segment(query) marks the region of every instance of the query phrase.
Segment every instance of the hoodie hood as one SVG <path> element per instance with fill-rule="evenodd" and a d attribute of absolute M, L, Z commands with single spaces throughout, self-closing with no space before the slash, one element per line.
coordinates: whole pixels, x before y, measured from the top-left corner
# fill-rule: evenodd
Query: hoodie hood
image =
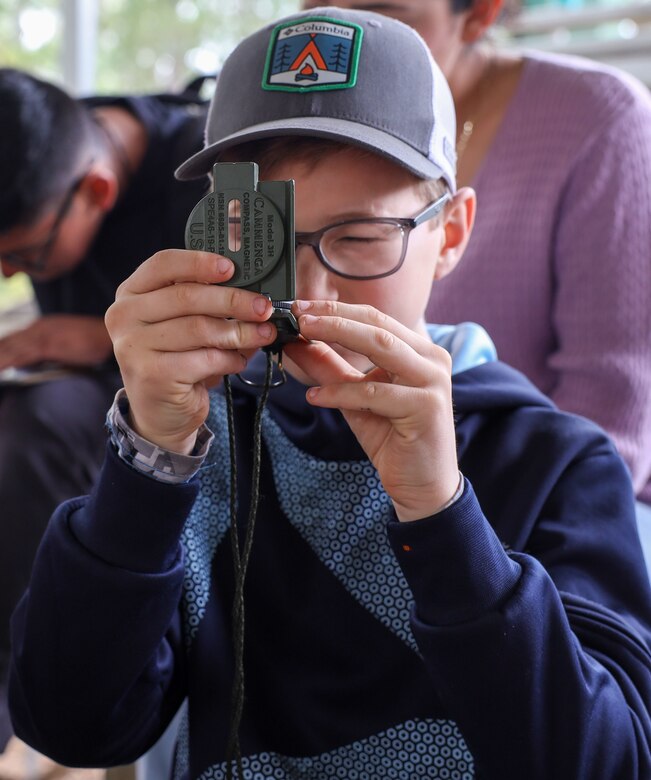
<path fill-rule="evenodd" d="M 533 385 L 521 372 L 500 361 L 477 366 L 453 376 L 453 397 L 457 414 L 463 415 L 475 412 L 484 412 L 510 409 L 522 406 L 533 406 L 551 409 L 556 408 L 553 402 Z"/>

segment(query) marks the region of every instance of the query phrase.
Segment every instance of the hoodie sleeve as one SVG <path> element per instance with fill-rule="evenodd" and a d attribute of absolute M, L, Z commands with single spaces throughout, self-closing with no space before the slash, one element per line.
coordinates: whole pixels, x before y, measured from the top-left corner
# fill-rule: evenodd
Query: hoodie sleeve
<path fill-rule="evenodd" d="M 548 495 L 525 552 L 506 552 L 484 514 L 469 482 L 460 501 L 439 515 L 412 523 L 390 523 L 389 537 L 415 597 L 411 626 L 438 691 L 460 727 L 475 758 L 477 777 L 504 780 L 564 778 L 575 780 L 644 780 L 651 777 L 651 655 L 649 649 L 649 585 L 636 534 L 630 481 L 619 458 L 606 448 L 569 464 Z"/>
<path fill-rule="evenodd" d="M 196 484 L 168 485 L 143 476 L 123 463 L 109 444 L 106 463 L 93 492 L 88 498 L 71 500 L 60 506 L 52 517 L 39 549 L 29 589 L 19 604 L 12 619 L 13 658 L 9 690 L 11 714 L 16 734 L 40 751 L 66 765 L 87 766 L 122 764 L 135 760 L 156 741 L 184 698 L 185 676 L 178 610 L 183 577 L 183 564 L 179 537 L 197 492 Z M 97 659 L 120 659 L 120 663 L 108 662 L 98 671 Z M 75 620 L 68 619 L 74 609 Z"/>

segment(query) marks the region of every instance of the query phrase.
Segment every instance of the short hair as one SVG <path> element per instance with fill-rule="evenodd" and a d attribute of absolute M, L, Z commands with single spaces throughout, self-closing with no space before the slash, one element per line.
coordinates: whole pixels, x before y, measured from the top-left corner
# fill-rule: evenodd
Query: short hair
<path fill-rule="evenodd" d="M 94 135 L 89 113 L 82 104 L 54 85 L 12 68 L 0 68 L 0 232 L 19 225 L 29 225 L 40 217 L 53 198 L 63 193 L 79 174 L 80 163 L 94 142 Z"/>
<path fill-rule="evenodd" d="M 353 150 L 361 157 L 370 157 L 379 156 L 374 150 L 351 145 L 338 140 L 308 136 L 281 136 L 265 139 L 255 140 L 243 143 L 222 152 L 217 161 L 242 162 L 253 161 L 258 164 L 262 177 L 276 165 L 288 159 L 311 166 L 325 156 Z M 421 188 L 425 197 L 436 199 L 450 189 L 444 179 L 427 180 L 419 179 L 414 173 L 414 185 Z"/>

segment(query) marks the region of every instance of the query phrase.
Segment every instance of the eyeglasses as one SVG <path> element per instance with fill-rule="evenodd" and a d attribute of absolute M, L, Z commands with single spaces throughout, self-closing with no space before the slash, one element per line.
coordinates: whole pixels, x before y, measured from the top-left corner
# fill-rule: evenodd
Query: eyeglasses
<path fill-rule="evenodd" d="M 13 268 L 27 272 L 41 272 L 45 267 L 51 251 L 58 237 L 61 226 L 71 207 L 75 196 L 79 188 L 86 177 L 90 169 L 88 169 L 70 185 L 57 212 L 53 223 L 45 240 L 39 243 L 24 247 L 20 250 L 1 254 L 0 259 Z"/>
<path fill-rule="evenodd" d="M 407 250 L 409 235 L 413 229 L 439 215 L 445 205 L 451 198 L 451 194 L 447 192 L 412 218 L 373 218 L 348 220 L 332 224 L 314 232 L 296 232 L 296 248 L 306 244 L 313 248 L 318 259 L 326 268 L 339 276 L 349 279 L 370 280 L 386 277 L 398 271 L 404 262 Z"/>

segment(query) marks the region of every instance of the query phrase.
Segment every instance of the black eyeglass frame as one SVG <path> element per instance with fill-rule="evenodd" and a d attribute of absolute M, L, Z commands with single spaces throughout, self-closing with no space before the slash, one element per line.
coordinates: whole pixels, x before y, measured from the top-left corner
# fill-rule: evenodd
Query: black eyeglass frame
<path fill-rule="evenodd" d="M 51 251 L 58 237 L 62 225 L 69 212 L 75 197 L 80 187 L 90 170 L 89 167 L 84 173 L 74 180 L 67 190 L 59 207 L 54 221 L 44 241 L 23 248 L 16 252 L 0 253 L 0 260 L 21 271 L 28 272 L 40 272 L 45 268 Z M 35 260 L 26 260 L 23 255 L 36 252 L 37 256 Z"/>
<path fill-rule="evenodd" d="M 311 246 L 322 265 L 335 274 L 344 278 L 356 280 L 374 280 L 389 276 L 397 272 L 401 267 L 406 256 L 409 237 L 412 230 L 425 222 L 434 218 L 440 214 L 447 202 L 451 201 L 452 197 L 451 192 L 445 192 L 441 197 L 429 204 L 415 216 L 410 218 L 393 218 L 385 217 L 354 219 L 346 220 L 330 224 L 314 232 L 295 232 L 295 248 L 304 245 Z M 324 233 L 333 228 L 344 226 L 350 224 L 390 224 L 401 228 L 403 244 L 400 258 L 396 264 L 391 270 L 372 275 L 362 275 L 348 274 L 333 267 L 322 252 L 320 244 Z"/>

